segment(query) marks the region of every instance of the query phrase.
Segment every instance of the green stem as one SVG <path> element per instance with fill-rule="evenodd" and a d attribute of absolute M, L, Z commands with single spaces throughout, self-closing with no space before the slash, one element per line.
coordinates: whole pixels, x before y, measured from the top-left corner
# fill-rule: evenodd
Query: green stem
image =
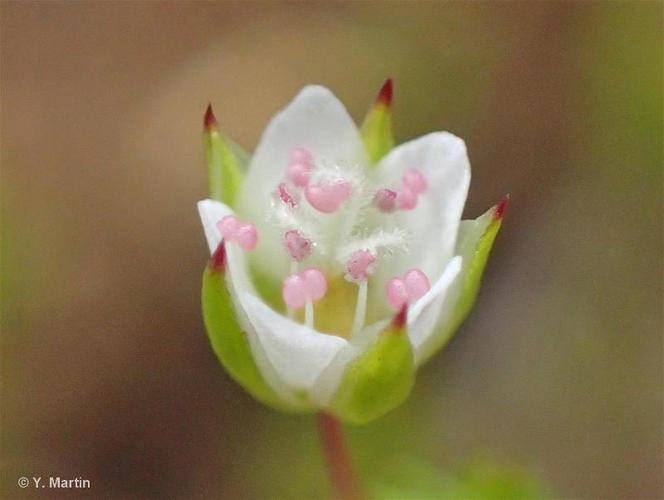
<path fill-rule="evenodd" d="M 342 425 L 334 416 L 320 412 L 318 416 L 319 433 L 323 450 L 327 463 L 330 482 L 335 498 L 346 500 L 357 500 L 367 497 L 362 493 L 362 488 L 353 467 L 344 439 Z"/>

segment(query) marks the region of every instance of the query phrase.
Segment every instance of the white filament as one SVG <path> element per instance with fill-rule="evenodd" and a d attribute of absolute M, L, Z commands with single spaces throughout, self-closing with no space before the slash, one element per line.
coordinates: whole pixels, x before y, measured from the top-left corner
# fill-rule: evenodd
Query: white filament
<path fill-rule="evenodd" d="M 312 329 L 314 328 L 314 309 L 313 304 L 311 300 L 307 300 L 305 304 L 305 326 Z"/>
<path fill-rule="evenodd" d="M 351 332 L 351 338 L 358 334 L 364 326 L 366 312 L 368 289 L 368 281 L 361 281 L 358 286 L 358 291 L 356 307 Z"/>

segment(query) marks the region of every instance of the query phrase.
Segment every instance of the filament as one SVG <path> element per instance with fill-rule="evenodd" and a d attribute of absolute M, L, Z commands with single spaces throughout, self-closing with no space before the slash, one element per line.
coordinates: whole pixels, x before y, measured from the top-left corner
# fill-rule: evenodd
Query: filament
<path fill-rule="evenodd" d="M 368 281 L 367 280 L 359 282 L 358 287 L 357 301 L 351 333 L 351 336 L 354 336 L 360 332 L 363 328 L 366 314 L 366 310 L 368 289 Z"/>
<path fill-rule="evenodd" d="M 305 306 L 305 326 L 312 329 L 314 328 L 314 310 L 313 303 L 311 300 L 307 300 Z"/>

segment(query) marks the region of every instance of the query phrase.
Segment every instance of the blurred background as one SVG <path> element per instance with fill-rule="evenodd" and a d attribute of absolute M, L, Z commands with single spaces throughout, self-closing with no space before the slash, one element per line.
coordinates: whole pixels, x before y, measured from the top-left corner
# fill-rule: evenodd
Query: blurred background
<path fill-rule="evenodd" d="M 388 75 L 395 79 L 394 129 L 400 142 L 437 129 L 449 130 L 466 139 L 474 173 L 465 216 L 475 218 L 508 191 L 513 200 L 495 245 L 476 308 L 449 346 L 420 372 L 414 393 L 405 405 L 371 425 L 348 430 L 354 456 L 367 481 L 398 481 L 403 467 L 411 467 L 418 483 L 475 474 L 499 485 L 508 497 L 539 488 L 557 498 L 659 498 L 663 497 L 662 203 L 662 4 L 658 2 L 365 2 L 359 3 L 165 2 L 1 2 L 2 266 L 2 497 L 62 497 L 62 492 L 19 490 L 18 476 L 56 475 L 91 479 L 93 489 L 70 494 L 120 498 L 302 498 L 327 496 L 326 477 L 313 418 L 278 414 L 254 402 L 223 372 L 207 342 L 201 319 L 198 289 L 207 251 L 194 203 L 207 195 L 201 143 L 202 114 L 209 100 L 213 103 L 221 128 L 247 149 L 253 149 L 267 121 L 307 82 L 329 85 L 359 122 Z"/>

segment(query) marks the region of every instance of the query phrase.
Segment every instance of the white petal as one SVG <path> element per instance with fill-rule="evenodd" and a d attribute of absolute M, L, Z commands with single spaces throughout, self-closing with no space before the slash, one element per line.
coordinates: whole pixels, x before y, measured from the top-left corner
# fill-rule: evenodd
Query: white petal
<path fill-rule="evenodd" d="M 304 147 L 311 151 L 316 161 L 360 165 L 366 165 L 366 153 L 358 130 L 342 103 L 326 88 L 319 86 L 306 86 L 288 106 L 274 117 L 266 129 L 252 158 L 238 201 L 238 214 L 256 224 L 259 234 L 259 242 L 251 258 L 266 275 L 281 280 L 287 272 L 288 262 L 282 242 L 283 236 L 269 215 L 271 209 L 272 193 L 283 179 L 291 149 L 298 147 Z"/>
<path fill-rule="evenodd" d="M 241 293 L 240 298 L 241 302 L 263 348 L 268 359 L 286 385 L 295 390 L 309 390 L 313 385 L 315 380 L 336 355 L 348 342 L 342 338 L 335 336 L 323 334 L 297 323 L 274 311 L 256 296 L 249 293 Z"/>
<path fill-rule="evenodd" d="M 460 220 L 470 181 L 470 166 L 464 142 L 459 138 L 447 132 L 436 132 L 403 144 L 391 151 L 378 165 L 376 182 L 385 187 L 399 190 L 403 173 L 410 168 L 418 169 L 425 175 L 428 185 L 427 191 L 420 196 L 416 208 L 410 211 L 399 211 L 391 215 L 394 224 L 407 232 L 408 251 L 386 257 L 379 267 L 374 280 L 377 286 L 373 287 L 372 307 L 385 307 L 383 292 L 385 284 L 390 277 L 399 276 L 412 267 L 418 267 L 432 280 L 439 276 L 453 255 Z"/>
<path fill-rule="evenodd" d="M 408 313 L 408 334 L 413 346 L 416 362 L 420 357 L 420 351 L 427 346 L 429 339 L 434 332 L 434 328 L 442 313 L 442 307 L 445 302 L 450 290 L 457 279 L 462 268 L 462 258 L 458 256 L 452 259 L 442 274 L 429 291 L 414 304 Z"/>
<path fill-rule="evenodd" d="M 317 379 L 310 395 L 312 401 L 321 407 L 325 407 L 335 393 L 345 373 L 347 365 L 364 352 L 367 347 L 376 336 L 388 326 L 391 320 L 383 320 L 367 327 L 363 331 L 344 346 Z"/>
<path fill-rule="evenodd" d="M 243 252 L 232 244 L 226 247 L 228 282 L 228 289 L 233 302 L 237 320 L 247 335 L 254 359 L 265 381 L 281 398 L 295 406 L 301 404 L 284 383 L 282 379 L 270 362 L 258 339 L 255 331 L 239 299 L 238 290 L 254 292 L 253 286 L 247 272 L 247 263 Z M 222 239 L 221 235 L 216 225 L 224 216 L 232 215 L 233 211 L 226 204 L 213 200 L 207 199 L 198 202 L 197 206 L 211 254 L 217 249 Z"/>
<path fill-rule="evenodd" d="M 205 235 L 211 254 L 216 250 L 220 243 L 222 238 L 220 233 L 217 227 L 217 223 L 224 217 L 233 213 L 232 209 L 220 202 L 209 199 L 198 201 L 197 206 L 203 227 Z"/>
<path fill-rule="evenodd" d="M 227 260 L 231 294 L 241 324 L 247 333 L 254 357 L 265 379 L 282 397 L 295 398 L 295 392 L 310 389 L 315 379 L 347 342 L 342 338 L 323 334 L 299 324 L 274 311 L 259 298 L 248 275 L 246 254 L 232 243 L 226 247 Z"/>

